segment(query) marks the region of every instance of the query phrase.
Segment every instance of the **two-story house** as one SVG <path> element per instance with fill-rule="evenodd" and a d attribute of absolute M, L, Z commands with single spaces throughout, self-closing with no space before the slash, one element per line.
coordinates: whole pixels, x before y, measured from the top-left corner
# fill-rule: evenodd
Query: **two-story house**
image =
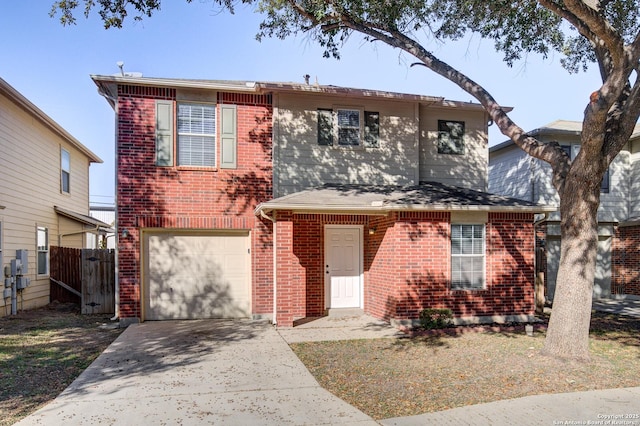
<path fill-rule="evenodd" d="M 103 162 L 99 158 L 42 111 L 6 82 L 0 78 L 0 266 L 3 271 L 14 262 L 17 256 L 23 262 L 21 288 L 29 281 L 28 286 L 13 291 L 8 286 L 3 293 L 1 316 L 11 314 L 13 310 L 35 308 L 49 304 L 50 286 L 50 245 L 83 248 L 87 233 L 98 232 L 98 228 L 106 225 L 88 216 L 89 208 L 89 164 Z"/>
<path fill-rule="evenodd" d="M 487 193 L 487 115 L 478 104 L 451 101 L 435 97 L 311 84 L 171 79 L 94 75 L 93 80 L 116 112 L 117 195 L 116 209 L 119 286 L 119 316 L 122 321 L 223 317 L 268 318 L 280 326 L 292 326 L 299 319 L 321 316 L 332 310 L 356 309 L 387 321 L 412 322 L 424 308 L 448 308 L 461 321 L 529 320 L 533 312 L 534 249 L 533 214 L 548 209 L 529 202 Z"/>
<path fill-rule="evenodd" d="M 598 210 L 598 233 L 599 237 L 594 298 L 608 298 L 614 296 L 640 297 L 640 276 L 637 268 L 640 263 L 640 126 L 638 126 L 628 143 L 614 159 L 604 177 L 601 186 L 600 206 Z M 510 140 L 489 148 L 489 191 L 537 203 L 559 206 L 559 199 L 551 180 L 551 170 L 548 164 L 527 155 Z M 560 253 L 560 215 L 558 211 L 547 215 L 537 223 L 538 247 L 546 252 L 546 299 L 552 301 L 554 296 Z M 557 141 L 571 158 L 575 158 L 580 148 L 581 122 L 559 120 L 528 133 L 544 142 Z"/>

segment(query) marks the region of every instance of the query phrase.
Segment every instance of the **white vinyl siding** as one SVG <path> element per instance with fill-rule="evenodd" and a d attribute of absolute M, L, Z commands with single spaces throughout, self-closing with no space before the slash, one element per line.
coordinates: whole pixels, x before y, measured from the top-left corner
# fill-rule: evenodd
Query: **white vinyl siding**
<path fill-rule="evenodd" d="M 419 181 L 432 181 L 482 191 L 487 191 L 488 182 L 487 177 L 488 162 L 486 113 L 481 110 L 468 110 L 457 108 L 434 107 L 421 105 L 419 110 L 420 138 L 419 169 Z M 464 122 L 464 155 L 457 155 L 439 153 L 439 140 L 438 123 L 443 120 L 454 122 Z"/>
<path fill-rule="evenodd" d="M 337 146 L 337 138 L 332 131 L 335 121 L 333 115 L 336 98 L 331 96 L 311 96 L 303 94 L 278 94 L 274 101 L 277 106 L 274 110 L 274 144 L 273 159 L 274 181 L 274 198 L 315 186 L 320 186 L 326 183 L 345 183 L 402 185 L 417 184 L 418 156 L 418 140 L 417 105 L 413 103 L 391 102 L 369 98 L 362 106 L 363 111 L 376 111 L 379 115 L 378 146 L 372 150 L 366 145 L 358 147 Z M 365 145 L 367 139 L 361 139 Z"/>
<path fill-rule="evenodd" d="M 202 104 L 178 104 L 178 143 L 178 166 L 215 167 L 216 162 L 215 153 L 215 106 Z"/>
<path fill-rule="evenodd" d="M 630 203 L 629 218 L 640 217 L 640 152 L 635 152 L 630 155 L 629 176 L 630 183 L 629 194 L 628 194 Z"/>
<path fill-rule="evenodd" d="M 49 241 L 48 228 L 39 226 L 37 228 L 37 275 L 49 275 Z"/>
<path fill-rule="evenodd" d="M 488 171 L 489 179 L 488 192 L 507 196 L 528 201 L 535 201 L 533 192 L 534 186 L 530 182 L 538 178 L 532 169 L 533 164 L 533 158 L 525 154 L 521 149 L 514 145 L 513 147 L 506 148 L 491 154 L 491 160 Z"/>
<path fill-rule="evenodd" d="M 75 222 L 72 229 L 59 229 L 60 218 L 54 210 L 54 206 L 80 213 L 87 213 L 89 204 L 89 157 L 69 141 L 63 138 L 33 115 L 19 106 L 0 92 L 0 152 L 0 165 L 3 193 L 0 197 L 0 204 L 6 208 L 0 210 L 0 220 L 2 224 L 2 248 L 5 265 L 19 248 L 28 250 L 30 285 L 22 292 L 18 302 L 18 309 L 32 309 L 49 304 L 49 276 L 37 276 L 36 225 L 48 228 L 50 244 L 58 244 L 59 234 L 82 231 L 82 224 Z M 61 147 L 70 153 L 70 193 L 63 193 L 61 189 Z M 61 241 L 65 247 L 83 248 L 83 244 L 73 245 L 77 240 L 65 236 Z M 0 316 L 6 315 L 6 311 L 1 311 Z"/>
<path fill-rule="evenodd" d="M 70 184 L 71 164 L 70 155 L 68 151 L 61 147 L 61 191 L 64 193 L 70 193 Z"/>
<path fill-rule="evenodd" d="M 468 224 L 463 225 L 451 224 L 451 269 L 452 273 L 451 282 L 452 289 L 483 289 L 485 281 L 485 227 L 481 224 Z"/>

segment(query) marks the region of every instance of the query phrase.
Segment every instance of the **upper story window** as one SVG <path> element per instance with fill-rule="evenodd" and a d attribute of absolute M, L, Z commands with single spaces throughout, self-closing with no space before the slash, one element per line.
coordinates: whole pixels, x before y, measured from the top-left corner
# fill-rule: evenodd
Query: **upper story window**
<path fill-rule="evenodd" d="M 465 127 L 465 123 L 461 121 L 438 120 L 438 153 L 443 154 L 449 154 L 464 155 L 465 151 L 464 139 Z"/>
<path fill-rule="evenodd" d="M 317 109 L 318 123 L 318 144 L 332 146 L 336 140 L 338 146 L 354 146 L 377 147 L 379 144 L 379 112 L 374 112 L 366 111 L 356 108 L 338 108 L 334 109 Z"/>
<path fill-rule="evenodd" d="M 601 183 L 601 187 L 600 189 L 601 193 L 610 193 L 610 168 L 608 167 L 603 176 Z M 578 145 L 561 145 L 561 147 L 569 157 L 573 160 L 579 151 L 581 147 Z M 572 149 L 573 146 L 576 149 Z"/>
<path fill-rule="evenodd" d="M 48 232 L 48 228 L 39 226 L 37 228 L 37 275 L 45 275 L 49 274 L 49 247 Z"/>
<path fill-rule="evenodd" d="M 70 193 L 70 155 L 68 151 L 61 147 L 61 191 L 64 193 Z"/>
<path fill-rule="evenodd" d="M 216 126 L 215 119 L 216 117 L 214 105 L 198 104 L 178 104 L 177 137 L 178 166 L 215 167 L 216 163 L 215 152 L 216 154 L 215 143 Z"/>
<path fill-rule="evenodd" d="M 156 166 L 170 167 L 175 165 L 213 168 L 217 166 L 221 168 L 237 168 L 237 142 L 238 138 L 237 125 L 237 106 L 232 104 L 219 104 L 219 112 L 215 104 L 177 103 L 177 120 L 174 120 L 174 102 L 165 100 L 156 100 L 155 161 Z M 216 147 L 218 131 L 220 136 L 220 146 Z M 173 159 L 177 155 L 177 162 Z M 173 132 L 176 125 L 177 131 Z"/>
<path fill-rule="evenodd" d="M 451 288 L 456 290 L 475 289 L 483 289 L 485 281 L 485 226 L 482 224 L 451 224 Z"/>

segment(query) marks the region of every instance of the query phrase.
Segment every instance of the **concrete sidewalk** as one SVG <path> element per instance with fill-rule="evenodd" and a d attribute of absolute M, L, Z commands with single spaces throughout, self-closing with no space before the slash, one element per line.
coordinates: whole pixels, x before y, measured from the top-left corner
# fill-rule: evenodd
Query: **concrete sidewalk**
<path fill-rule="evenodd" d="M 271 325 L 263 322 L 202 320 L 187 321 L 148 322 L 131 326 L 55 400 L 17 424 L 24 425 L 202 425 L 206 424 L 227 425 L 301 425 L 377 425 L 370 417 L 322 388 Z"/>
<path fill-rule="evenodd" d="M 24 425 L 145 425 L 168 424 L 195 425 L 211 424 L 228 425 L 377 425 L 550 425 L 589 424 L 640 426 L 640 388 L 634 388 L 533 396 L 465 407 L 422 415 L 376 421 L 322 388 L 290 349 L 287 343 L 311 341 L 375 338 L 399 338 L 405 335 L 388 324 L 364 315 L 338 317 L 323 317 L 289 329 L 277 329 L 265 322 L 215 320 L 151 322 L 130 326 L 112 345 L 55 400 L 17 424 Z M 640 301 L 617 303 L 600 301 L 594 304 L 594 309 L 640 316 Z"/>
<path fill-rule="evenodd" d="M 547 394 L 462 407 L 450 410 L 414 416 L 388 419 L 378 422 L 386 426 L 400 426 L 423 425 L 454 426 L 466 425 L 475 426 L 509 426 L 513 425 L 524 426 L 581 425 L 617 425 L 640 426 L 640 388 L 631 388 L 557 394 Z"/>

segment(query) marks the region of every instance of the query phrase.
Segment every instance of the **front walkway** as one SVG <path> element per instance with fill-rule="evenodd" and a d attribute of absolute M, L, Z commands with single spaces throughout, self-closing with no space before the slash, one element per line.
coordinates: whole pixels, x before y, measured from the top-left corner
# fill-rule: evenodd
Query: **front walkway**
<path fill-rule="evenodd" d="M 332 424 L 377 425 L 370 417 L 322 388 L 271 325 L 265 322 L 214 320 L 147 322 L 130 326 L 55 400 L 21 421 L 18 425 L 203 425 L 328 425 Z"/>

